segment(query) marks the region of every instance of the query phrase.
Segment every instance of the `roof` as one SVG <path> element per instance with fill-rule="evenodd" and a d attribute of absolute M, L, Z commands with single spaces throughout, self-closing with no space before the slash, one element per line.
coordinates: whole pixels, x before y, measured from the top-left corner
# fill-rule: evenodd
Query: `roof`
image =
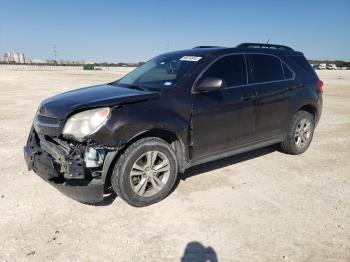
<path fill-rule="evenodd" d="M 297 54 L 299 55 L 303 53 L 295 51 L 291 48 L 287 46 L 281 45 L 268 44 L 256 43 L 244 43 L 234 47 L 229 47 L 207 46 L 198 46 L 194 48 L 167 53 L 170 54 L 188 55 L 193 56 L 206 56 L 212 54 L 217 55 L 221 55 L 231 53 L 256 53 L 279 54 L 285 54 L 283 55 Z"/>

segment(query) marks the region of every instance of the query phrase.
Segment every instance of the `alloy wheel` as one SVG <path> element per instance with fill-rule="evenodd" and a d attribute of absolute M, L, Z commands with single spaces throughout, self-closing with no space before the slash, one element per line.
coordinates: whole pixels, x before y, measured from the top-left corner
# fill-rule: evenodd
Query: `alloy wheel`
<path fill-rule="evenodd" d="M 149 197 L 154 195 L 161 191 L 167 182 L 169 178 L 170 174 L 170 164 L 169 160 L 166 155 L 161 152 L 157 151 L 148 151 L 140 156 L 135 162 L 132 167 L 130 174 L 130 183 L 133 190 L 137 195 L 144 197 Z"/>
<path fill-rule="evenodd" d="M 311 122 L 307 119 L 301 119 L 296 128 L 294 137 L 296 145 L 300 148 L 307 146 L 311 138 Z"/>

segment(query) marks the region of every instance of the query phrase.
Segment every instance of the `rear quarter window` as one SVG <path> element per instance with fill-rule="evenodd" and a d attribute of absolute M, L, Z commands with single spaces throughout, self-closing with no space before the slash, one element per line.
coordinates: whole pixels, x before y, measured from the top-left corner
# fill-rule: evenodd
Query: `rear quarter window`
<path fill-rule="evenodd" d="M 300 55 L 290 55 L 292 56 L 288 56 L 288 57 L 291 62 L 292 67 L 293 67 L 298 71 L 299 75 L 308 77 L 309 78 L 317 78 L 317 76 L 314 70 L 304 56 Z"/>
<path fill-rule="evenodd" d="M 284 63 L 282 63 L 283 70 L 285 79 L 288 80 L 293 79 L 294 77 L 294 72 L 291 71 L 288 66 Z"/>

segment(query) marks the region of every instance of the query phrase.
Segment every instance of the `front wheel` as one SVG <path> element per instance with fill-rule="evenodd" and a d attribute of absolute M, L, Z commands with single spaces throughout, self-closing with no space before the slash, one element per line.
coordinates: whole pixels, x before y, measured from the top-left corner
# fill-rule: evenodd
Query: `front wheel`
<path fill-rule="evenodd" d="M 287 153 L 296 155 L 304 153 L 307 149 L 312 141 L 315 124 L 313 115 L 305 111 L 299 111 L 292 119 L 289 126 L 287 135 L 285 139 L 281 144 L 282 150 Z"/>
<path fill-rule="evenodd" d="M 176 158 L 173 150 L 170 145 L 161 139 L 152 137 L 141 139 L 130 145 L 120 157 L 115 165 L 111 179 L 112 186 L 115 192 L 124 200 L 132 206 L 141 207 L 149 205 L 160 201 L 170 194 L 176 180 L 178 171 Z"/>

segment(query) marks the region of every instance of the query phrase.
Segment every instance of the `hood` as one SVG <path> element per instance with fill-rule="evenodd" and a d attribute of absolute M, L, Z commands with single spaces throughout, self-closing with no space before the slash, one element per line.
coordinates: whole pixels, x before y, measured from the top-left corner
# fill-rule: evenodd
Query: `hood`
<path fill-rule="evenodd" d="M 142 101 L 143 100 L 147 100 L 158 97 L 160 93 L 154 92 L 137 90 L 110 85 L 98 85 L 94 86 L 78 89 L 67 92 L 54 96 L 43 101 L 39 108 L 39 114 L 47 116 L 57 118 L 61 121 L 75 111 L 80 111 L 85 109 L 108 106 L 114 106 L 126 103 Z"/>

